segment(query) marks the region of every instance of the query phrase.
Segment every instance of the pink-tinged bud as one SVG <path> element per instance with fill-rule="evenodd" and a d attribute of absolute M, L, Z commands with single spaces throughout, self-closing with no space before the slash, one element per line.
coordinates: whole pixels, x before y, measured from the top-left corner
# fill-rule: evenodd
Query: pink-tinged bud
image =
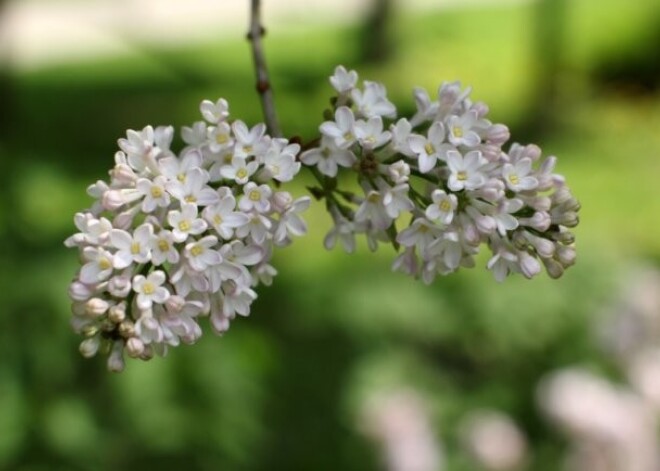
<path fill-rule="evenodd" d="M 139 209 L 139 206 L 122 212 L 117 215 L 113 220 L 113 226 L 118 229 L 127 230 L 131 228 L 135 215 Z"/>
<path fill-rule="evenodd" d="M 186 300 L 182 297 L 178 295 L 172 295 L 166 300 L 165 304 L 167 309 L 172 312 L 180 312 L 183 308 L 185 304 Z"/>
<path fill-rule="evenodd" d="M 108 311 L 108 319 L 115 324 L 119 324 L 125 320 L 126 316 L 126 304 L 124 302 L 110 307 Z"/>
<path fill-rule="evenodd" d="M 116 165 L 120 165 L 127 164 L 127 159 L 126 154 L 122 151 L 117 151 L 114 156 L 114 160 Z"/>
<path fill-rule="evenodd" d="M 101 341 L 99 336 L 95 336 L 86 339 L 81 342 L 79 348 L 81 355 L 85 358 L 90 358 L 94 357 L 97 353 L 100 347 Z"/>
<path fill-rule="evenodd" d="M 211 324 L 215 332 L 220 335 L 225 333 L 229 329 L 230 325 L 230 319 L 221 315 L 212 315 L 210 321 L 211 319 Z"/>
<path fill-rule="evenodd" d="M 273 208 L 276 212 L 281 213 L 285 212 L 290 206 L 293 200 L 292 196 L 287 192 L 275 192 L 271 199 L 271 203 Z"/>
<path fill-rule="evenodd" d="M 575 243 L 575 238 L 574 234 L 569 231 L 563 231 L 559 232 L 553 232 L 551 235 L 552 239 L 563 244 L 568 245 Z"/>
<path fill-rule="evenodd" d="M 144 350 L 142 353 L 139 358 L 144 361 L 147 361 L 153 358 L 154 354 L 154 353 L 153 349 L 151 345 L 146 345 L 144 346 Z"/>
<path fill-rule="evenodd" d="M 547 239 L 540 237 L 534 235 L 524 230 L 522 233 L 526 239 L 534 248 L 539 255 L 544 258 L 548 258 L 553 256 L 555 251 L 555 244 Z"/>
<path fill-rule="evenodd" d="M 556 250 L 556 256 L 560 263 L 566 268 L 573 265 L 576 259 L 576 252 L 574 247 L 567 246 L 563 245 L 559 245 Z"/>
<path fill-rule="evenodd" d="M 500 147 L 491 143 L 487 143 L 479 146 L 479 150 L 480 150 L 484 158 L 490 162 L 497 162 L 500 158 L 502 156 L 502 152 Z"/>
<path fill-rule="evenodd" d="M 125 366 L 124 357 L 123 359 L 124 342 L 120 340 L 121 341 L 115 341 L 107 361 L 107 367 L 109 371 L 118 373 L 124 370 Z"/>
<path fill-rule="evenodd" d="M 102 204 L 103 208 L 110 211 L 114 211 L 118 209 L 125 204 L 125 202 L 119 190 L 107 190 L 103 195 L 102 200 Z"/>
<path fill-rule="evenodd" d="M 486 139 L 489 143 L 502 146 L 501 145 L 508 141 L 510 137 L 510 132 L 507 126 L 500 124 L 495 124 L 490 127 L 487 131 Z"/>
<path fill-rule="evenodd" d="M 118 164 L 110 171 L 110 175 L 113 180 L 113 182 L 123 186 L 130 186 L 134 184 L 138 178 L 134 171 L 126 164 Z"/>
<path fill-rule="evenodd" d="M 526 278 L 530 279 L 539 273 L 541 269 L 541 266 L 538 260 L 525 252 L 519 252 L 519 265 L 522 273 Z"/>
<path fill-rule="evenodd" d="M 559 206 L 569 202 L 574 199 L 574 198 L 570 191 L 567 187 L 564 186 L 557 189 L 551 196 L 552 201 L 555 206 Z"/>
<path fill-rule="evenodd" d="M 464 214 L 459 215 L 460 220 L 460 224 L 463 230 L 463 235 L 465 240 L 471 245 L 475 246 L 479 244 L 480 240 L 480 235 L 478 230 L 476 226 L 468 216 Z"/>
<path fill-rule="evenodd" d="M 130 276 L 121 276 L 116 276 L 110 279 L 108 283 L 108 291 L 114 296 L 120 298 L 125 298 L 129 293 L 131 289 L 131 281 Z"/>
<path fill-rule="evenodd" d="M 77 301 L 86 301 L 94 295 L 95 291 L 95 286 L 87 285 L 79 281 L 75 281 L 70 284 L 69 289 L 69 296 L 72 300 Z"/>
<path fill-rule="evenodd" d="M 531 218 L 520 218 L 519 222 L 521 225 L 530 227 L 540 232 L 544 232 L 550 227 L 551 221 L 550 215 L 546 212 L 535 212 Z"/>
<path fill-rule="evenodd" d="M 120 324 L 118 329 L 121 336 L 127 338 L 129 338 L 135 336 L 135 328 L 134 323 L 130 320 L 126 319 L 128 320 L 125 320 Z"/>
<path fill-rule="evenodd" d="M 542 212 L 546 212 L 550 210 L 552 206 L 552 201 L 550 197 L 544 196 L 537 196 L 532 198 L 526 199 L 526 203 L 537 211 Z"/>
<path fill-rule="evenodd" d="M 558 261 L 551 258 L 544 258 L 542 260 L 548 274 L 551 278 L 556 279 L 560 278 L 564 274 L 564 269 L 562 265 Z"/>
<path fill-rule="evenodd" d="M 140 339 L 136 337 L 131 337 L 133 338 L 128 339 L 126 343 L 126 350 L 128 355 L 132 358 L 138 358 L 144 353 L 145 347 L 144 343 Z"/>
<path fill-rule="evenodd" d="M 107 311 L 110 306 L 108 302 L 102 299 L 98 298 L 92 298 L 85 303 L 85 313 L 89 316 L 93 318 L 99 317 L 103 315 Z"/>
<path fill-rule="evenodd" d="M 418 260 L 416 256 L 413 248 L 408 248 L 394 260 L 392 267 L 392 271 L 400 271 L 411 276 L 417 275 L 418 269 Z"/>
<path fill-rule="evenodd" d="M 541 148 L 534 144 L 530 144 L 525 147 L 523 152 L 523 156 L 521 157 L 529 157 L 532 161 L 536 161 L 537 160 L 541 157 L 542 153 Z"/>
<path fill-rule="evenodd" d="M 483 102 L 479 101 L 480 102 L 476 102 L 471 106 L 470 111 L 472 111 L 476 112 L 478 118 L 484 118 L 489 112 L 489 108 L 487 104 Z"/>

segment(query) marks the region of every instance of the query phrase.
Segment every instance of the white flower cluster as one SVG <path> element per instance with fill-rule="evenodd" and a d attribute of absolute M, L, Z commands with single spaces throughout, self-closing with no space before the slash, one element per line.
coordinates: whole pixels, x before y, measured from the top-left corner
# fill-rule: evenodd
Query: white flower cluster
<path fill-rule="evenodd" d="M 311 189 L 316 197 L 324 198 L 335 223 L 325 240 L 326 248 L 332 248 L 338 240 L 348 252 L 354 251 L 356 233 L 366 234 L 370 248 L 376 249 L 378 241 L 390 241 L 397 247 L 404 246 L 392 267 L 431 283 L 437 274 L 445 275 L 462 267 L 472 267 L 480 244 L 486 244 L 494 253 L 487 266 L 500 282 L 510 273 L 521 273 L 528 279 L 540 272 L 543 264 L 551 277 L 558 277 L 575 261 L 574 236 L 567 229 L 577 225 L 579 205 L 560 175 L 553 174 L 556 157 L 542 158 L 538 146 L 513 144 L 506 153 L 501 147 L 509 138 L 508 127 L 487 121 L 488 105 L 468 99 L 470 88 L 463 90 L 458 82 L 441 84 L 435 101 L 422 89 L 415 89 L 416 115 L 394 121 L 397 108 L 388 100 L 384 85 L 366 80 L 361 88 L 357 88 L 358 74 L 339 65 L 329 80 L 338 94 L 333 100 L 334 117 L 320 125 L 321 139 L 301 154 L 301 162 L 312 167 L 321 187 Z M 362 193 L 358 195 L 337 188 L 338 167 L 350 168 L 357 173 Z M 409 215 L 407 226 L 398 233 L 395 223 L 405 215 Z M 391 119 L 388 127 L 384 118 Z"/>
<path fill-rule="evenodd" d="M 155 354 L 165 355 L 169 346 L 195 342 L 202 334 L 198 321 L 199 316 L 208 316 L 216 333 L 225 333 L 235 315 L 247 316 L 257 295 L 253 288 L 260 283 L 269 284 L 276 272 L 269 262 L 274 246 L 284 246 L 307 230 L 299 214 L 309 206 L 309 197 L 294 200 L 288 192 L 276 190 L 272 182 L 289 182 L 301 169 L 296 159 L 301 147 L 284 139 L 268 137 L 264 123 L 249 128 L 240 120 L 230 121 L 227 102 L 221 99 L 214 103 L 206 100 L 200 105 L 204 120 L 182 129 L 182 138 L 188 145 L 178 156 L 170 150 L 174 128 L 146 126 L 142 131 L 128 130 L 126 139 L 120 139 L 109 183 L 99 181 L 88 188 L 88 193 L 97 200 L 90 209 L 74 216 L 78 232 L 66 240 L 65 245 L 79 248 L 83 265 L 68 290 L 73 301 L 73 329 L 86 337 L 80 345 L 81 353 L 88 358 L 100 351 L 109 352 L 108 369 L 119 372 L 124 368 L 124 351 L 131 357 L 146 360 Z"/>

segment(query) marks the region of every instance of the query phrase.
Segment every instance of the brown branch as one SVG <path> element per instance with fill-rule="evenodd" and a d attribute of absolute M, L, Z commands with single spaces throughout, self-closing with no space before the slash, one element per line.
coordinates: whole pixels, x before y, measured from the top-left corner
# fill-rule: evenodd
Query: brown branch
<path fill-rule="evenodd" d="M 260 4 L 260 0 L 251 0 L 251 11 L 250 28 L 247 37 L 251 45 L 256 77 L 256 89 L 259 94 L 262 106 L 264 116 L 268 130 L 271 136 L 278 137 L 282 136 L 279 126 L 275 109 L 272 90 L 269 79 L 265 58 L 263 51 L 261 38 L 266 33 L 261 24 Z"/>

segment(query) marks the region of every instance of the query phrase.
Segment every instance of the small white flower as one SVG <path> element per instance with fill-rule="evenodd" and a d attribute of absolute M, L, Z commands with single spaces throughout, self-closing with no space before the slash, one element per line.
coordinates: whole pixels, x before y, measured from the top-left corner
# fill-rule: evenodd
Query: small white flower
<path fill-rule="evenodd" d="M 197 121 L 190 127 L 186 126 L 182 127 L 181 134 L 183 141 L 190 146 L 195 147 L 200 147 L 206 143 L 207 137 L 207 124 L 202 121 Z"/>
<path fill-rule="evenodd" d="M 126 268 L 134 262 L 138 264 L 146 263 L 150 260 L 151 256 L 150 242 L 153 235 L 153 225 L 146 223 L 136 228 L 132 237 L 128 232 L 118 229 L 113 229 L 110 233 L 110 244 L 118 250 L 114 257 L 114 267 L 118 269 Z"/>
<path fill-rule="evenodd" d="M 281 182 L 287 182 L 293 180 L 293 178 L 300 170 L 301 163 L 296 161 L 296 156 L 300 150 L 300 146 L 297 144 L 288 145 L 282 149 L 279 145 L 275 144 L 276 139 L 273 144 L 263 158 L 263 162 L 266 171 L 271 178 Z"/>
<path fill-rule="evenodd" d="M 151 315 L 145 315 L 143 314 L 135 324 L 135 333 L 143 343 L 145 346 L 153 343 L 161 343 L 164 337 L 163 330 L 158 320 Z"/>
<path fill-rule="evenodd" d="M 433 203 L 426 208 L 425 215 L 431 220 L 440 222 L 446 225 L 450 224 L 453 218 L 457 205 L 457 200 L 456 196 L 452 194 L 448 194 L 442 190 L 436 188 L 431 195 Z"/>
<path fill-rule="evenodd" d="M 179 262 L 179 253 L 174 244 L 174 237 L 171 231 L 167 230 L 162 230 L 156 235 L 152 236 L 150 243 L 151 251 L 151 260 L 154 265 L 161 265 L 166 261 L 172 264 Z"/>
<path fill-rule="evenodd" d="M 142 131 L 128 130 L 126 139 L 123 138 L 118 140 L 118 144 L 122 151 L 126 153 L 127 161 L 134 170 L 141 171 L 147 166 L 147 160 L 153 158 L 154 146 L 154 131 L 152 126 L 146 126 Z"/>
<path fill-rule="evenodd" d="M 303 236 L 307 231 L 307 226 L 306 224 L 299 214 L 308 209 L 311 203 L 310 197 L 301 197 L 293 202 L 290 206 L 281 216 L 276 229 L 275 230 L 273 240 L 277 243 L 282 243 L 286 241 L 289 236 Z"/>
<path fill-rule="evenodd" d="M 207 185 L 209 178 L 209 173 L 200 168 L 194 168 L 186 173 L 185 178 L 183 182 L 176 180 L 167 182 L 165 187 L 172 196 L 181 202 L 190 203 L 201 206 L 205 206 L 213 204 L 217 202 L 219 198 L 217 192 Z"/>
<path fill-rule="evenodd" d="M 248 214 L 248 223 L 236 229 L 236 237 L 244 238 L 249 235 L 254 242 L 258 244 L 263 244 L 272 226 L 271 220 L 265 216 L 256 212 L 252 212 Z"/>
<path fill-rule="evenodd" d="M 255 182 L 248 182 L 243 188 L 244 196 L 242 196 L 239 202 L 239 208 L 243 211 L 247 212 L 253 209 L 261 213 L 267 213 L 270 209 L 270 203 L 269 199 L 272 193 L 271 188 L 267 185 L 263 184 L 258 186 Z"/>
<path fill-rule="evenodd" d="M 88 244 L 93 245 L 103 244 L 107 242 L 111 228 L 112 230 L 112 223 L 103 217 L 96 219 L 92 213 L 77 213 L 74 217 L 74 222 L 76 226 L 81 232 L 69 237 L 65 241 L 65 246 L 69 248 Z"/>
<path fill-rule="evenodd" d="M 359 113 L 362 117 L 369 118 L 377 116 L 382 116 L 392 118 L 396 117 L 396 107 L 387 98 L 387 92 L 385 86 L 379 83 L 370 81 L 364 81 L 364 92 L 356 88 L 351 91 L 351 97 L 357 108 Z"/>
<path fill-rule="evenodd" d="M 352 70 L 349 71 L 344 67 L 340 65 L 335 68 L 334 74 L 329 78 L 330 82 L 333 87 L 338 93 L 343 94 L 348 92 L 355 88 L 358 79 L 358 75 L 356 71 Z"/>
<path fill-rule="evenodd" d="M 451 172 L 448 181 L 448 186 L 451 191 L 459 191 L 464 189 L 471 190 L 477 189 L 486 183 L 486 178 L 481 169 L 488 163 L 478 151 L 470 151 L 464 157 L 458 151 L 449 151 L 447 154 L 447 165 Z"/>
<path fill-rule="evenodd" d="M 324 239 L 324 246 L 328 251 L 335 247 L 338 238 L 344 249 L 348 254 L 354 252 L 356 243 L 355 240 L 355 228 L 353 223 L 342 216 L 333 215 L 334 225 L 327 234 Z"/>
<path fill-rule="evenodd" d="M 368 121 L 360 120 L 356 121 L 354 128 L 355 135 L 362 147 L 366 149 L 374 149 L 382 146 L 389 142 L 391 138 L 391 135 L 389 131 L 383 131 L 383 124 L 381 116 L 375 116 L 368 119 Z"/>
<path fill-rule="evenodd" d="M 334 142 L 336 146 L 342 149 L 346 149 L 350 147 L 356 142 L 356 138 L 354 128 L 355 122 L 355 118 L 351 109 L 345 106 L 340 106 L 335 113 L 335 121 L 327 121 L 321 124 L 319 128 L 320 132 L 324 135 L 334 139 Z"/>
<path fill-rule="evenodd" d="M 142 205 L 142 211 L 146 213 L 153 212 L 158 207 L 167 207 L 170 203 L 170 195 L 165 191 L 166 177 L 160 175 L 152 180 L 144 178 L 137 179 L 136 188 L 145 196 Z"/>
<path fill-rule="evenodd" d="M 438 160 L 445 161 L 448 152 L 455 150 L 450 144 L 444 143 L 445 135 L 444 125 L 440 122 L 435 122 L 429 129 L 427 138 L 420 135 L 411 134 L 408 140 L 409 145 L 412 152 L 417 155 L 419 168 L 420 172 L 427 173 L 435 167 Z"/>
<path fill-rule="evenodd" d="M 235 156 L 246 158 L 250 156 L 255 156 L 260 157 L 268 150 L 269 144 L 269 138 L 265 136 L 266 128 L 265 124 L 261 123 L 256 125 L 250 130 L 243 121 L 237 120 L 231 125 L 236 139 L 236 145 L 234 151 Z"/>
<path fill-rule="evenodd" d="M 350 151 L 337 146 L 333 138 L 324 135 L 321 139 L 321 147 L 310 149 L 302 153 L 300 159 L 307 166 L 316 165 L 319 171 L 323 174 L 330 177 L 336 177 L 338 170 L 338 166 L 347 167 L 351 167 L 356 160 L 355 155 Z"/>
<path fill-rule="evenodd" d="M 220 253 L 212 249 L 218 242 L 218 239 L 214 236 L 210 235 L 202 238 L 197 241 L 188 243 L 185 248 L 185 254 L 191 267 L 197 271 L 205 271 L 208 267 L 222 263 L 222 258 Z"/>
<path fill-rule="evenodd" d="M 508 200 L 504 199 L 498 204 L 497 209 L 492 216 L 497 224 L 497 230 L 502 237 L 506 236 L 506 232 L 516 229 L 520 222 L 511 214 L 516 212 L 522 208 L 524 204 L 520 199 L 514 199 Z"/>
<path fill-rule="evenodd" d="M 437 118 L 443 118 L 448 115 L 454 113 L 460 114 L 463 110 L 463 109 L 468 107 L 469 103 L 468 97 L 471 92 L 471 87 L 468 87 L 461 93 L 461 83 L 457 81 L 455 82 L 443 82 L 438 91 L 438 105 Z"/>
<path fill-rule="evenodd" d="M 469 111 L 460 116 L 451 116 L 448 121 L 448 128 L 449 134 L 448 138 L 451 143 L 456 146 L 460 145 L 471 148 L 475 147 L 481 142 L 481 138 L 475 129 L 479 129 L 480 124 L 483 128 L 483 124 L 474 111 Z"/>
<path fill-rule="evenodd" d="M 411 123 L 415 126 L 432 119 L 437 113 L 440 104 L 436 101 L 431 102 L 428 92 L 424 88 L 417 87 L 413 89 L 413 94 L 417 109 L 417 111 L 411 119 Z"/>
<path fill-rule="evenodd" d="M 408 197 L 408 192 L 410 188 L 406 182 L 387 189 L 384 193 L 383 202 L 387 215 L 395 220 L 403 212 L 412 211 L 414 207 L 413 202 Z"/>
<path fill-rule="evenodd" d="M 406 156 L 412 157 L 416 154 L 411 149 L 409 143 L 409 136 L 411 135 L 412 125 L 406 118 L 401 118 L 396 123 L 390 125 L 391 139 L 391 145 L 394 150 L 401 153 Z"/>
<path fill-rule="evenodd" d="M 252 176 L 256 171 L 259 165 L 257 162 L 253 161 L 247 164 L 245 158 L 234 156 L 231 161 L 230 165 L 225 165 L 220 168 L 220 173 L 225 179 L 234 180 L 237 184 L 243 185 L 248 182 L 250 176 Z"/>
<path fill-rule="evenodd" d="M 225 122 L 221 122 L 216 126 L 208 127 L 208 146 L 210 151 L 215 153 L 220 152 L 233 146 L 234 142 L 231 131 L 231 128 L 229 124 Z"/>
<path fill-rule="evenodd" d="M 404 160 L 400 160 L 395 162 L 387 167 L 387 172 L 388 176 L 392 179 L 395 184 L 407 183 L 409 179 L 410 173 L 410 167 Z"/>
<path fill-rule="evenodd" d="M 235 212 L 236 202 L 233 196 L 230 194 L 222 197 L 218 203 L 212 206 L 207 206 L 203 212 L 203 216 L 222 238 L 227 240 L 232 237 L 234 229 L 245 225 L 249 222 L 248 216 L 241 212 Z"/>
<path fill-rule="evenodd" d="M 229 106 L 226 100 L 221 98 L 214 103 L 209 100 L 203 100 L 200 106 L 200 111 L 205 120 L 211 123 L 215 124 L 226 119 L 229 115 Z"/>
<path fill-rule="evenodd" d="M 393 219 L 388 213 L 383 201 L 383 196 L 380 192 L 371 190 L 356 211 L 355 216 L 355 222 L 363 222 L 368 221 L 372 223 L 373 227 L 377 230 L 386 230 L 391 224 Z"/>
<path fill-rule="evenodd" d="M 425 218 L 416 218 L 410 226 L 399 233 L 396 239 L 400 244 L 406 247 L 411 247 L 415 246 L 420 253 L 425 253 L 428 247 L 436 238 L 441 237 L 443 230 Z"/>
<path fill-rule="evenodd" d="M 85 284 L 92 285 L 108 279 L 112 273 L 114 264 L 114 256 L 109 252 L 103 248 L 91 247 L 85 247 L 83 250 L 83 258 L 88 262 L 83 265 L 80 274 L 80 281 Z"/>
<path fill-rule="evenodd" d="M 166 276 L 164 272 L 159 270 L 155 270 L 146 277 L 142 275 L 136 275 L 133 279 L 133 289 L 137 294 L 137 305 L 139 309 L 144 310 L 150 309 L 154 303 L 161 304 L 168 300 L 170 295 L 169 291 L 161 285 L 165 282 Z"/>
<path fill-rule="evenodd" d="M 172 233 L 175 242 L 184 242 L 188 237 L 188 235 L 198 235 L 205 231 L 208 226 L 206 222 L 202 219 L 198 218 L 198 210 L 196 205 L 188 203 L 182 203 L 182 211 L 174 210 L 169 211 L 167 218 L 170 225 L 173 229 Z"/>
<path fill-rule="evenodd" d="M 531 190 L 535 189 L 538 185 L 538 180 L 530 175 L 532 164 L 531 158 L 526 157 L 519 160 L 515 164 L 505 163 L 502 169 L 502 176 L 508 188 L 513 191 L 517 192 Z"/>

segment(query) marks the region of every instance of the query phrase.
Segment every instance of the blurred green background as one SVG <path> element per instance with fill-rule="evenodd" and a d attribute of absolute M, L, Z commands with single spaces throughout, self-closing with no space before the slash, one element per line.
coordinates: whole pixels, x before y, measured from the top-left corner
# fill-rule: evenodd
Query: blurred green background
<path fill-rule="evenodd" d="M 391 249 L 372 254 L 363 245 L 356 255 L 324 251 L 321 241 L 331 222 L 319 203 L 307 215 L 311 233 L 274 257 L 279 274 L 271 288 L 261 288 L 250 318 L 237 320 L 222 339 L 208 333 L 196 346 L 174 349 L 167 358 L 144 363 L 130 362 L 122 375 L 108 374 L 103 359 L 83 360 L 76 350 L 79 339 L 70 331 L 67 286 L 79 263 L 75 254 L 61 243 L 73 231 L 72 214 L 89 205 L 85 186 L 107 176 L 118 139 L 129 128 L 163 124 L 182 126 L 198 119 L 198 102 L 225 96 L 234 115 L 252 124 L 262 120 L 249 52 L 243 33 L 185 43 L 128 42 L 130 53 L 55 60 L 24 68 L 8 50 L 0 78 L 0 470 L 55 470 L 383 470 L 382 450 L 363 428 L 364 409 L 374 394 L 407 389 L 422 397 L 435 439 L 443 444 L 447 470 L 480 469 L 461 448 L 458 427 L 465 414 L 482 407 L 505 411 L 520 427 L 530 443 L 526 470 L 558 470 L 568 444 L 540 413 L 535 396 L 538 381 L 549 371 L 577 363 L 618 382 L 623 374 L 598 343 L 593 331 L 604 308 L 617 300 L 619 289 L 639 265 L 659 266 L 660 251 L 660 3 L 656 0 L 542 0 L 519 2 L 427 2 L 424 9 L 404 8 L 404 1 L 371 0 L 349 21 L 324 22 L 303 11 L 295 27 L 269 27 L 265 45 L 284 133 L 312 138 L 331 92 L 327 78 L 338 63 L 357 69 L 362 78 L 384 82 L 403 116 L 414 113 L 411 87 L 424 86 L 433 94 L 441 81 L 458 79 L 474 87 L 473 98 L 490 104 L 492 120 L 509 124 L 514 141 L 536 143 L 559 158 L 559 169 L 582 204 L 581 223 L 577 230 L 578 263 L 556 282 L 543 275 L 530 282 L 516 277 L 498 285 L 483 266 L 438 280 L 430 287 L 390 271 Z M 20 2 L 0 2 L 6 14 Z M 304 195 L 304 183 L 292 186 L 293 194 Z"/>

